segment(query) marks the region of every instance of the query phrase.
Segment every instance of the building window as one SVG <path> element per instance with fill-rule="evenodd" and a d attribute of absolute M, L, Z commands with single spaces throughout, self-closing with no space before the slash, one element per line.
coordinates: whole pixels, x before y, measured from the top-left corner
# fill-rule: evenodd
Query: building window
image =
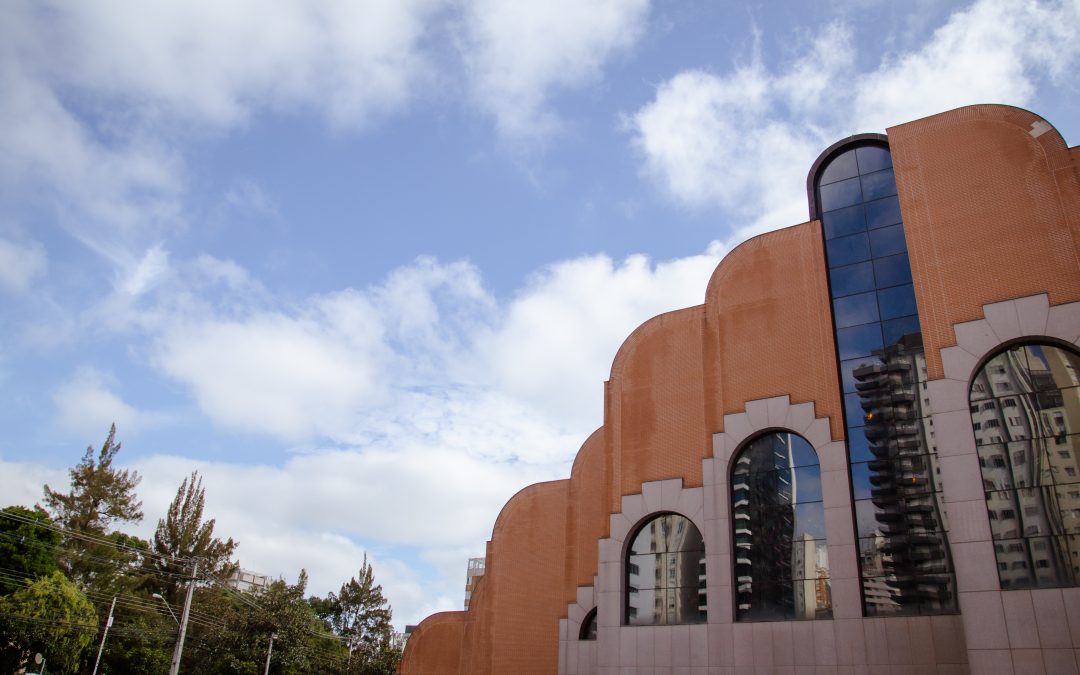
<path fill-rule="evenodd" d="M 587 613 L 582 622 L 579 632 L 579 640 L 597 640 L 597 608 L 594 607 Z"/>
<path fill-rule="evenodd" d="M 736 621 L 756 621 L 831 618 L 831 591 L 819 465 L 815 451 L 805 439 L 790 432 L 774 432 L 754 439 L 735 458 L 731 475 L 734 573 L 735 577 Z"/>
<path fill-rule="evenodd" d="M 862 137 L 827 152 L 815 167 L 813 216 L 821 219 L 832 310 L 856 520 L 862 593 L 865 615 L 946 613 L 955 611 L 955 584 L 944 520 L 934 438 L 926 399 L 917 393 L 927 387 L 925 354 L 898 193 L 893 177 L 891 156 L 884 137 Z M 981 402 L 970 405 L 972 414 L 982 409 Z"/>
<path fill-rule="evenodd" d="M 687 518 L 678 514 L 666 513 L 654 517 L 643 524 L 633 538 L 627 554 L 626 569 L 625 620 L 628 625 L 660 625 L 702 623 L 707 619 L 704 589 L 703 591 L 705 553 L 703 539 L 697 527 Z"/>
<path fill-rule="evenodd" d="M 1080 550 L 1080 523 L 1072 515 L 1080 506 L 1080 483 L 1075 448 L 1080 427 L 1080 355 L 1066 347 L 1034 342 L 1011 346 L 993 355 L 975 375 L 969 393 L 971 407 L 993 399 L 995 389 L 1010 390 L 1008 397 L 1000 400 L 1000 406 L 1010 408 L 1009 425 L 1020 429 L 1005 440 L 1008 451 L 1000 462 L 988 452 L 1003 447 L 999 438 L 997 445 L 977 443 L 983 480 L 995 483 L 1003 489 L 986 492 L 988 514 L 992 515 L 991 500 L 1007 508 L 997 508 L 999 518 L 989 518 L 993 538 L 1006 544 L 1001 548 L 995 547 L 1001 589 L 1080 586 L 1080 575 L 1072 562 Z M 993 389 L 986 386 L 992 375 L 996 384 Z M 984 432 L 973 427 L 977 441 Z"/>

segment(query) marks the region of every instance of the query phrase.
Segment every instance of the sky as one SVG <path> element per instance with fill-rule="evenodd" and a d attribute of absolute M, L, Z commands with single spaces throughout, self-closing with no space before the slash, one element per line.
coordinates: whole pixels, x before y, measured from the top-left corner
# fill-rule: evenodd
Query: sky
<path fill-rule="evenodd" d="M 1053 124 L 1071 146 L 1080 143 L 1080 2 L 824 0 L 808 3 L 617 0 L 449 0 L 68 2 L 11 0 L 0 4 L 0 421 L 0 506 L 40 502 L 43 483 L 60 488 L 88 445 L 99 447 L 114 421 L 123 447 L 117 461 L 140 472 L 145 520 L 124 529 L 148 538 L 186 474 L 199 470 L 217 535 L 237 539 L 241 566 L 292 582 L 305 567 L 313 594 L 337 590 L 369 556 L 400 628 L 436 611 L 462 608 L 467 558 L 481 555 L 502 504 L 528 483 L 566 477 L 579 446 L 602 423 L 603 385 L 619 345 L 636 326 L 658 313 L 703 302 L 706 282 L 724 253 L 753 235 L 806 221 L 805 177 L 814 159 L 834 141 L 973 103 L 1001 103 L 1032 109 Z"/>

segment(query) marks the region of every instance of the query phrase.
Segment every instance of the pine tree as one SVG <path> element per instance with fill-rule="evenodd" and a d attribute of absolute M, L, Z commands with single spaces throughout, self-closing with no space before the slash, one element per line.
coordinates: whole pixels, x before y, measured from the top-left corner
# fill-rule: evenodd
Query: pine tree
<path fill-rule="evenodd" d="M 183 480 L 164 520 L 160 518 L 153 539 L 152 551 L 167 558 L 148 557 L 147 564 L 155 575 L 147 582 L 156 585 L 156 589 L 171 601 L 179 601 L 184 586 L 183 577 L 190 574 L 190 565 L 174 559 L 200 558 L 200 573 L 224 579 L 235 566 L 230 559 L 237 545 L 232 538 L 223 541 L 213 536 L 216 519 L 203 521 L 205 490 L 202 485 L 202 480 L 197 471 Z"/>
<path fill-rule="evenodd" d="M 93 446 L 88 447 L 81 462 L 69 471 L 71 486 L 69 493 L 65 495 L 45 485 L 45 504 L 52 513 L 54 520 L 64 528 L 80 532 L 100 535 L 105 533 L 114 521 L 139 522 L 143 517 L 142 504 L 135 495 L 135 489 L 142 478 L 137 472 L 126 470 L 121 471 L 113 468 L 112 463 L 122 445 L 115 441 L 116 427 L 113 423 L 106 440 L 99 452 L 95 462 Z"/>
<path fill-rule="evenodd" d="M 325 600 L 313 598 L 309 601 L 321 618 L 327 621 L 335 633 L 346 639 L 350 654 L 350 672 L 375 673 L 394 673 L 397 661 L 391 624 L 392 612 L 382 592 L 381 585 L 375 584 L 373 570 L 365 555 L 357 576 L 344 583 L 338 594 L 330 593 Z"/>
<path fill-rule="evenodd" d="M 62 552 L 58 557 L 58 564 L 69 577 L 83 588 L 94 587 L 104 592 L 116 592 L 118 584 L 126 585 L 126 568 L 139 563 L 140 555 L 130 546 L 132 538 L 118 532 L 107 532 L 117 522 L 138 522 L 144 517 L 135 490 L 142 478 L 136 471 L 113 468 L 113 462 L 122 445 L 115 440 L 116 428 L 114 424 L 96 457 L 93 447 L 88 447 L 81 462 L 69 471 L 71 486 L 67 495 L 44 485 L 44 501 L 55 522 L 70 532 L 64 536 Z M 111 539 L 110 543 L 96 542 L 86 537 Z"/>

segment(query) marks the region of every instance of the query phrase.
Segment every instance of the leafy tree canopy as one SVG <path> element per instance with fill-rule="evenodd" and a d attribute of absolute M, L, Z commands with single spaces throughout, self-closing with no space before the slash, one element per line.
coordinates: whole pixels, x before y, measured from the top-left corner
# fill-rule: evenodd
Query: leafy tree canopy
<path fill-rule="evenodd" d="M 55 549 L 60 542 L 61 535 L 56 531 L 43 526 L 51 524 L 51 520 L 43 510 L 33 510 L 20 506 L 10 506 L 0 511 L 0 583 L 0 596 L 8 595 L 24 587 L 34 580 L 47 575 L 56 570 Z"/>
<path fill-rule="evenodd" d="M 7 597 L 0 598 L 0 667 L 6 667 L 5 672 L 12 672 L 27 665 L 34 654 L 42 653 L 47 663 L 49 673 L 75 673 L 97 630 L 97 615 L 91 602 L 60 571 L 55 571 Z"/>

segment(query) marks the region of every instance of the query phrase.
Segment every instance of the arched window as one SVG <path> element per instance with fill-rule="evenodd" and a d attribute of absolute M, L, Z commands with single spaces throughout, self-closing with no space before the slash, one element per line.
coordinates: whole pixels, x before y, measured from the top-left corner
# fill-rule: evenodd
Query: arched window
<path fill-rule="evenodd" d="M 629 625 L 655 625 L 701 623 L 706 621 L 705 568 L 705 555 L 703 539 L 697 527 L 686 517 L 671 512 L 647 520 L 636 533 L 627 553 L 625 576 L 626 584 L 625 622 Z"/>
<path fill-rule="evenodd" d="M 736 457 L 731 476 L 736 612 L 736 621 L 756 621 L 831 618 L 831 594 L 819 465 L 815 451 L 805 439 L 790 432 L 772 432 L 754 439 Z"/>
<path fill-rule="evenodd" d="M 955 612 L 955 589 L 937 463 L 937 449 L 926 403 L 927 371 L 919 317 L 891 154 L 884 136 L 866 134 L 838 143 L 821 155 L 808 177 L 811 217 L 821 221 L 832 308 L 856 526 L 864 611 L 867 616 L 898 614 L 930 614 Z"/>
<path fill-rule="evenodd" d="M 579 632 L 579 640 L 597 640 L 597 608 L 593 607 L 585 616 L 581 624 Z"/>
<path fill-rule="evenodd" d="M 1070 349 L 1045 343 L 1019 344 L 998 352 L 983 365 L 972 381 L 969 394 L 970 412 L 976 440 L 1001 589 L 1080 586 L 1080 380 L 1080 355 Z"/>

